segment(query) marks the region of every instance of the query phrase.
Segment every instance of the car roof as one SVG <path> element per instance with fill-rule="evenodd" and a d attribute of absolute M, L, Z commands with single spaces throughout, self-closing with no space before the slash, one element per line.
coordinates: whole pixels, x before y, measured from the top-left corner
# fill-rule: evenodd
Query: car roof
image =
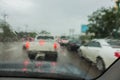
<path fill-rule="evenodd" d="M 102 45 L 110 45 L 107 43 L 107 39 L 94 39 L 91 41 L 96 41 L 100 43 Z"/>

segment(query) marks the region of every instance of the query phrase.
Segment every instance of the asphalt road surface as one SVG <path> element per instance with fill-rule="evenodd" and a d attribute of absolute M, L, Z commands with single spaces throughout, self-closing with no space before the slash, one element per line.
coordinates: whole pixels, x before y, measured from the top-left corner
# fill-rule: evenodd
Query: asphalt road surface
<path fill-rule="evenodd" d="M 98 71 L 96 67 L 88 61 L 82 58 L 80 58 L 76 52 L 72 52 L 65 49 L 67 48 L 64 47 L 59 47 L 58 52 L 58 59 L 57 64 L 72 64 L 76 66 L 85 73 L 86 78 L 88 76 L 86 75 L 91 75 L 91 78 L 94 78 L 100 75 L 100 71 Z M 30 60 L 29 59 L 27 55 L 26 50 L 25 52 L 22 48 L 23 44 L 22 42 L 14 42 L 10 43 L 0 43 L 0 61 L 5 62 L 3 61 L 7 62 L 5 61 L 14 62 L 22 62 L 26 60 Z"/>

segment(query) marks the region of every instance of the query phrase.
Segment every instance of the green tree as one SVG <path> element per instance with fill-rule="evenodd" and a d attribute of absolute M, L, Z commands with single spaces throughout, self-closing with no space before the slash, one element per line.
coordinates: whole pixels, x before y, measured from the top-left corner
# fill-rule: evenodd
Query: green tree
<path fill-rule="evenodd" d="M 29 35 L 29 36 L 34 38 L 34 37 L 38 34 L 34 32 L 30 32 Z"/>
<path fill-rule="evenodd" d="M 105 9 L 107 8 L 102 8 L 94 12 L 93 13 L 92 15 L 88 16 L 89 20 L 88 18 L 89 23 L 88 26 L 89 26 L 89 30 L 87 32 L 95 33 L 95 37 L 98 38 L 104 38 L 111 35 L 109 34 L 112 34 L 113 30 L 114 29 L 118 30 L 118 29 L 120 25 L 119 21 L 120 23 L 120 13 L 117 13 L 115 9 L 113 8 Z"/>
<path fill-rule="evenodd" d="M 11 39 L 12 42 L 12 39 L 16 39 L 16 35 L 14 33 L 10 28 L 10 25 L 6 23 L 2 23 L 4 24 L 0 25 L 0 29 L 1 27 L 3 29 L 2 38 L 3 41 L 9 41 Z"/>
<path fill-rule="evenodd" d="M 39 33 L 42 34 L 50 34 L 50 32 L 45 31 L 47 30 L 43 30 Z"/>

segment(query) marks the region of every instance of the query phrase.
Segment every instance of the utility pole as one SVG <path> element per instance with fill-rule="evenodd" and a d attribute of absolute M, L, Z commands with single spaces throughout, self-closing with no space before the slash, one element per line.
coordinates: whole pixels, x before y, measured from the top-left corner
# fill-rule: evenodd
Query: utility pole
<path fill-rule="evenodd" d="M 3 13 L 2 16 L 5 23 L 6 25 L 8 15 L 5 13 Z"/>
<path fill-rule="evenodd" d="M 25 33 L 28 38 L 27 28 L 28 30 L 28 25 L 25 25 Z"/>
<path fill-rule="evenodd" d="M 4 21 L 6 22 L 7 16 L 7 14 L 3 14 Z"/>
<path fill-rule="evenodd" d="M 24 26 L 26 27 L 26 33 L 27 31 L 28 25 Z"/>
<path fill-rule="evenodd" d="M 74 35 L 75 29 L 71 29 L 73 28 L 69 29 L 69 34 L 73 39 Z"/>

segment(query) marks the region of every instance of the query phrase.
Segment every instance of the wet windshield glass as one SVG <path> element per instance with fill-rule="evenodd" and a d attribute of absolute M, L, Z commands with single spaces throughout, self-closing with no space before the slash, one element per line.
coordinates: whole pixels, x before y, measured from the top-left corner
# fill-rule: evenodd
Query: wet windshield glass
<path fill-rule="evenodd" d="M 87 79 L 91 79 L 95 78 L 104 72 L 116 59 L 120 57 L 120 5 L 117 3 L 120 3 L 120 0 L 0 0 L 0 70 L 6 70 L 10 69 L 11 72 L 13 70 L 43 73 L 53 73 L 65 75 L 69 75 L 72 77 L 78 76 Z"/>

